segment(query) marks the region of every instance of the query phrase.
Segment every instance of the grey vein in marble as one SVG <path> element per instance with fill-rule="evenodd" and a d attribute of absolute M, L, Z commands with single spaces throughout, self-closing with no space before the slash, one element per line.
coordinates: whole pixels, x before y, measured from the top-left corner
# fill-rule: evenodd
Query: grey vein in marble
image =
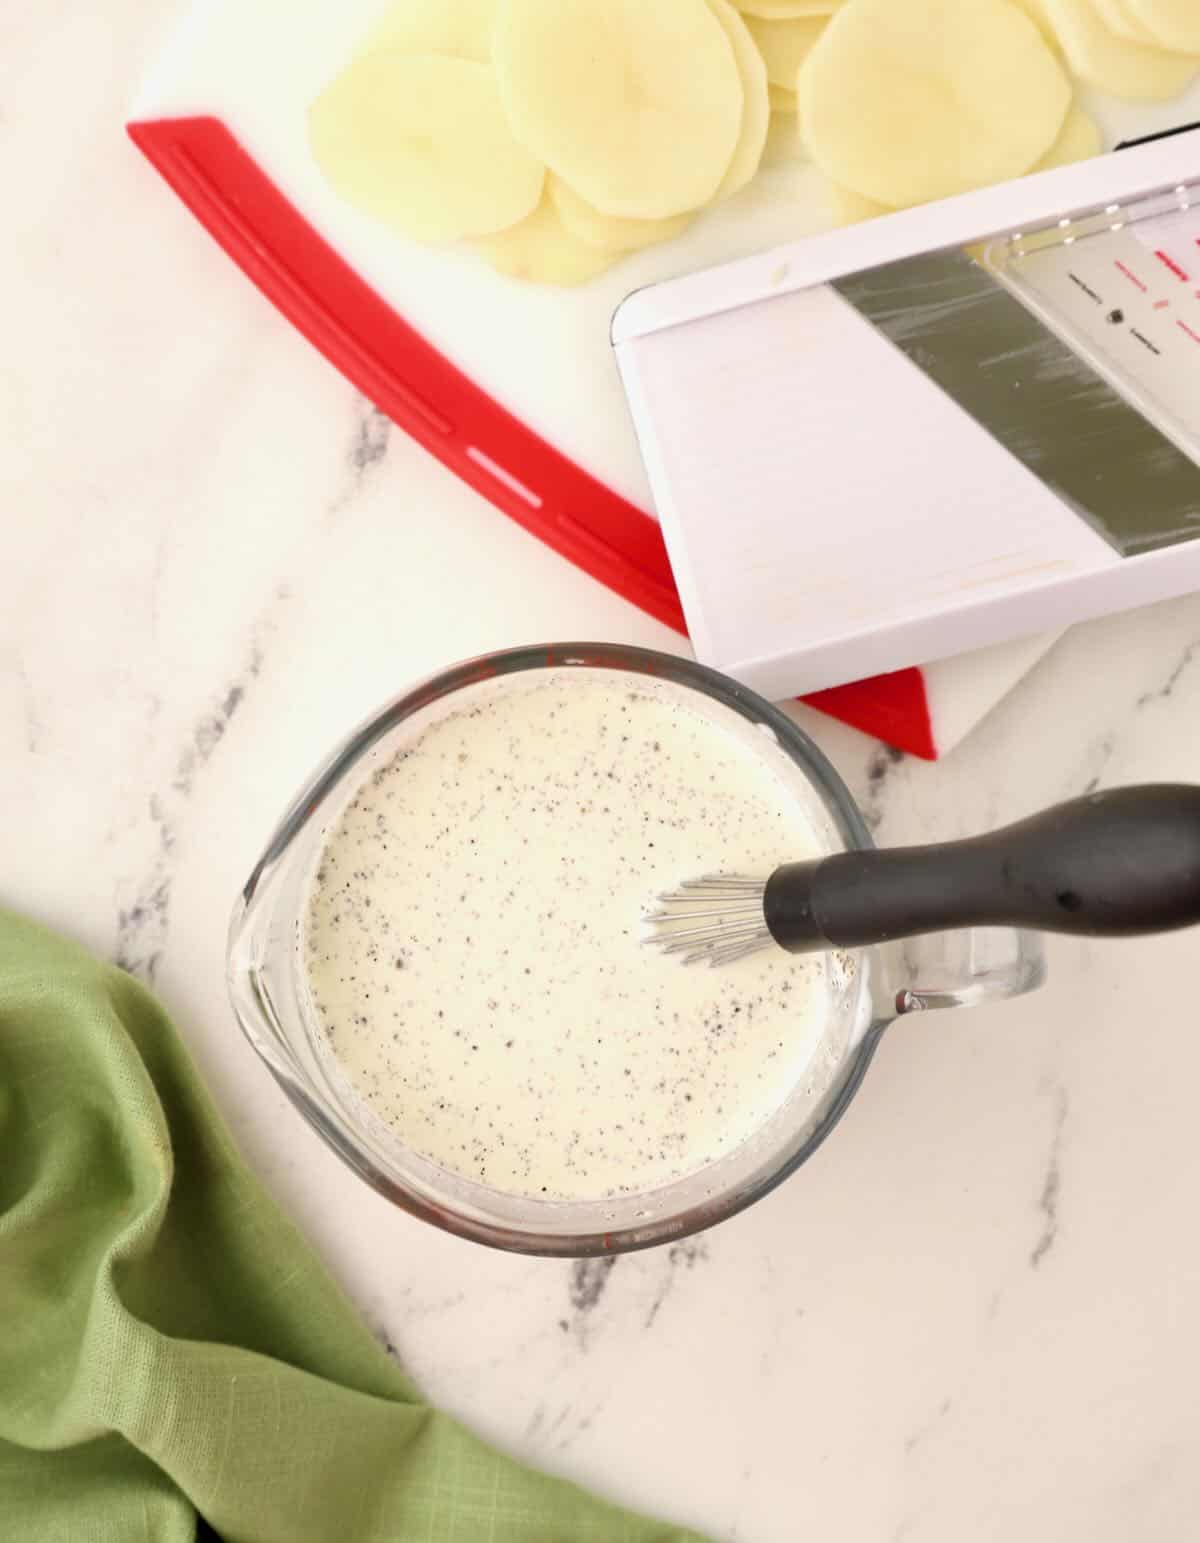
<path fill-rule="evenodd" d="M 553 1447 L 560 1452 L 567 1450 L 578 1437 L 590 1429 L 609 1401 L 605 1397 L 593 1402 L 584 1414 L 576 1416 L 576 1405 L 569 1400 L 563 1403 L 552 1419 L 548 1418 L 549 1412 L 545 1402 L 539 1402 L 526 1424 L 524 1434 L 527 1441 L 537 1440 L 538 1445 L 543 1448 Z"/>
<path fill-rule="evenodd" d="M 191 740 L 181 753 L 171 787 L 185 798 L 190 795 L 197 775 L 209 761 L 245 698 L 248 684 L 259 676 L 262 664 L 262 650 L 255 642 L 246 666 L 237 679 L 230 684 L 215 707 L 201 717 L 194 728 Z"/>
<path fill-rule="evenodd" d="M 928 1505 L 923 1505 L 902 1519 L 892 1534 L 890 1543 L 904 1543 L 913 1537 L 916 1529 L 929 1510 Z"/>
<path fill-rule="evenodd" d="M 1104 772 L 1116 749 L 1117 743 L 1116 736 L 1110 733 L 1103 736 L 1097 745 L 1096 758 L 1096 770 L 1085 785 L 1083 791 L 1084 795 L 1090 794 L 1098 790 L 1103 779 Z"/>
<path fill-rule="evenodd" d="M 872 754 L 867 766 L 867 782 L 865 796 L 862 802 L 862 812 L 867 825 L 873 830 L 878 829 L 883 817 L 883 802 L 892 772 L 906 760 L 903 752 L 891 746 L 881 744 Z"/>
<path fill-rule="evenodd" d="M 1134 701 L 1132 710 L 1136 713 L 1157 702 L 1170 700 L 1180 683 L 1200 656 L 1200 639 L 1195 639 L 1185 647 L 1162 682 L 1143 691 Z M 1084 795 L 1094 792 L 1101 786 L 1105 769 L 1120 745 L 1120 737 L 1116 731 L 1110 731 L 1100 739 L 1096 748 L 1096 769 L 1083 788 Z"/>
<path fill-rule="evenodd" d="M 904 1444 L 904 1455 L 911 1458 L 937 1429 L 950 1413 L 955 1405 L 952 1398 L 946 1397 L 941 1402 L 931 1417 L 920 1427 L 906 1438 Z"/>
<path fill-rule="evenodd" d="M 697 1264 L 709 1258 L 707 1242 L 701 1236 L 672 1244 L 666 1254 L 666 1270 L 648 1310 L 643 1325 L 647 1330 L 654 1324 L 665 1302 L 676 1286 L 680 1272 L 693 1270 Z"/>
<path fill-rule="evenodd" d="M 605 1294 L 618 1259 L 616 1255 L 598 1258 L 578 1259 L 570 1265 L 567 1283 L 568 1313 L 557 1320 L 559 1331 L 572 1336 L 583 1348 L 587 1346 L 592 1317 Z"/>
<path fill-rule="evenodd" d="M 1030 1268 L 1038 1269 L 1055 1244 L 1059 1229 L 1059 1210 L 1061 1190 L 1060 1157 L 1064 1130 L 1069 1111 L 1069 1099 L 1065 1088 L 1059 1084 L 1054 1091 L 1054 1112 L 1050 1151 L 1038 1203 L 1042 1219 L 1041 1231 L 1029 1257 Z"/>
<path fill-rule="evenodd" d="M 354 426 L 344 457 L 350 476 L 328 505 L 325 517 L 327 521 L 337 519 L 349 509 L 375 470 L 387 457 L 393 425 L 389 418 L 360 393 L 354 395 Z"/>
<path fill-rule="evenodd" d="M 192 793 L 197 777 L 216 751 L 245 698 L 249 685 L 261 672 L 263 653 L 256 639 L 240 675 L 224 690 L 215 706 L 201 716 L 179 756 L 166 794 L 152 793 L 148 801 L 148 815 L 159 839 L 156 859 L 138 886 L 133 903 L 117 910 L 114 962 L 121 968 L 153 984 L 169 937 L 171 899 L 180 811 Z"/>
<path fill-rule="evenodd" d="M 608 1403 L 607 1396 L 594 1401 L 583 1414 L 578 1416 L 568 1425 L 575 1413 L 575 1407 L 570 1404 L 565 1406 L 555 1428 L 560 1432 L 556 1445 L 556 1451 L 566 1452 L 574 1442 L 593 1427 L 598 1416 L 602 1414 Z"/>
<path fill-rule="evenodd" d="M 1196 640 L 1188 645 L 1162 685 L 1142 693 L 1137 699 L 1136 707 L 1140 709 L 1155 701 L 1170 699 L 1178 683 L 1188 670 L 1200 652 L 1200 640 Z"/>
<path fill-rule="evenodd" d="M 350 463 L 354 471 L 360 478 L 386 457 L 392 426 L 390 418 L 363 398 L 359 398 L 362 412 L 350 453 Z"/>
<path fill-rule="evenodd" d="M 617 1262 L 616 1255 L 602 1258 L 577 1260 L 571 1265 L 568 1293 L 571 1306 L 576 1314 L 585 1315 L 593 1311 L 600 1301 L 607 1287 L 610 1276 Z"/>

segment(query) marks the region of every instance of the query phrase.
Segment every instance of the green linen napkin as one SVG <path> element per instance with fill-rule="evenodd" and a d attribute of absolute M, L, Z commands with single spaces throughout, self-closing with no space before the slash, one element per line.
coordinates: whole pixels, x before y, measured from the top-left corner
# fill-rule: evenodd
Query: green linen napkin
<path fill-rule="evenodd" d="M 161 1006 L 137 981 L 23 919 L 0 910 L 0 1538 L 6 1543 L 177 1543 L 217 1533 L 227 1543 L 665 1543 L 695 1535 L 637 1518 L 502 1457 L 427 1404 L 376 1343 L 303 1240 L 240 1161 Z"/>

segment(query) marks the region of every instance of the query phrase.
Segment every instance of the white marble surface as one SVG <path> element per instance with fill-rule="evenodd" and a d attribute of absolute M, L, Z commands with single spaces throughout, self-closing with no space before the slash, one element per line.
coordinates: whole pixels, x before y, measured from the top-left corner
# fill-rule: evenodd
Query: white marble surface
<path fill-rule="evenodd" d="M 346 727 L 414 675 L 476 650 L 574 633 L 675 648 L 676 640 L 535 544 L 387 427 L 273 314 L 163 190 L 119 134 L 123 105 L 171 16 L 149 0 L 85 7 L 62 0 L 7 0 L 0 12 L 0 174 L 10 226 L 1 248 L 0 471 L 4 525 L 0 654 L 0 899 L 59 925 L 156 982 L 249 1157 L 430 1396 L 521 1456 L 728 1541 L 772 1543 L 822 1536 L 843 1543 L 1122 1543 L 1196 1536 L 1200 1243 L 1194 1223 L 1200 1175 L 1194 1108 L 1200 1050 L 1191 1008 L 1194 936 L 1106 946 L 1054 942 L 1050 986 L 1024 1003 L 953 1018 L 932 1013 L 894 1028 L 844 1125 L 804 1171 L 752 1211 L 692 1244 L 578 1267 L 491 1254 L 405 1218 L 369 1192 L 301 1125 L 234 1028 L 221 985 L 225 925 L 232 898 L 287 795 Z M 1082 627 L 944 764 L 898 761 L 848 730 L 805 714 L 888 841 L 965 833 L 1089 787 L 1149 778 L 1200 778 L 1200 599 Z"/>

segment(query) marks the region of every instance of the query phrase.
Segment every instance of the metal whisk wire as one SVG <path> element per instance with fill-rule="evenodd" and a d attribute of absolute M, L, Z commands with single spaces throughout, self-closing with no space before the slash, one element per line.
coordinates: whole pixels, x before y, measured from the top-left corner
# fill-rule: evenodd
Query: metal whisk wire
<path fill-rule="evenodd" d="M 699 879 L 682 882 L 679 890 L 659 896 L 660 909 L 646 914 L 648 929 L 641 942 L 659 947 L 664 954 L 681 955 L 683 964 L 704 962 L 714 966 L 728 964 L 774 944 L 762 913 L 765 879 L 746 875 L 710 875 Z"/>

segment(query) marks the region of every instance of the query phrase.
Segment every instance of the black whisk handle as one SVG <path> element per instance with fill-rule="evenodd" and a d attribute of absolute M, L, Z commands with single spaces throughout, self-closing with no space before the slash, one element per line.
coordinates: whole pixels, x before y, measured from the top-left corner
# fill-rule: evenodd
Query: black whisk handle
<path fill-rule="evenodd" d="M 792 953 L 857 947 L 933 932 L 973 926 L 1010 925 L 1041 931 L 1101 936 L 1126 936 L 1177 929 L 1200 922 L 1200 787 L 1178 783 L 1121 788 L 1088 795 L 984 836 L 933 846 L 850 852 L 781 867 L 769 878 L 764 895 L 764 917 L 774 940 Z"/>

